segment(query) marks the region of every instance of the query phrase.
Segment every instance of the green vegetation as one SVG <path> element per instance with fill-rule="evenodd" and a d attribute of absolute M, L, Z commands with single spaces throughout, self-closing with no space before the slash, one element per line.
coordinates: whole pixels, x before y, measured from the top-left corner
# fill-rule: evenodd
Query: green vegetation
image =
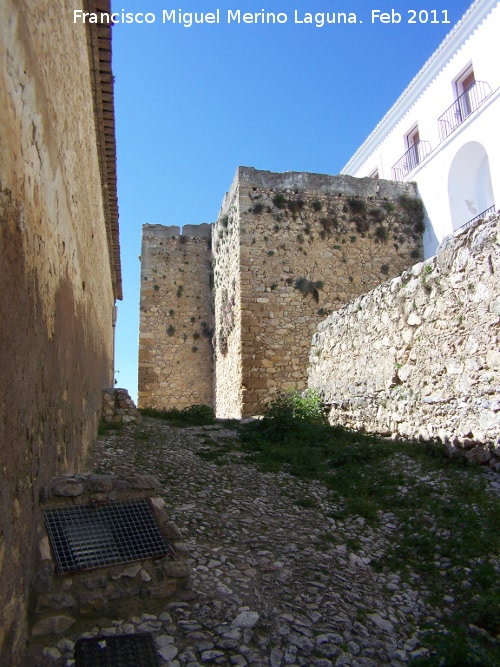
<path fill-rule="evenodd" d="M 320 234 L 321 238 L 323 239 L 331 234 L 333 230 L 337 230 L 339 225 L 338 220 L 335 216 L 329 216 L 327 217 L 322 217 L 319 221 L 322 227 Z"/>
<path fill-rule="evenodd" d="M 300 478 L 322 480 L 338 508 L 334 517 L 339 520 L 361 515 L 370 525 L 377 526 L 384 513 L 391 513 L 396 529 L 390 539 L 390 546 L 385 555 L 372 563 L 376 569 L 402 573 L 403 580 L 412 578 L 412 588 L 421 585 L 428 604 L 444 611 L 442 618 L 428 627 L 424 642 L 430 650 L 430 655 L 411 662 L 412 667 L 466 667 L 474 665 L 490 667 L 500 664 L 500 579 L 500 499 L 488 492 L 481 470 L 474 468 L 465 469 L 463 459 L 448 459 L 443 447 L 434 443 L 395 442 L 327 425 L 319 394 L 291 391 L 274 398 L 262 419 L 240 428 L 242 447 L 250 461 L 266 472 L 277 472 L 283 469 Z M 304 507 L 313 507 L 307 499 L 301 498 L 296 503 Z M 453 611 L 445 612 L 453 599 Z"/>
<path fill-rule="evenodd" d="M 287 201 L 287 207 L 292 214 L 294 215 L 304 208 L 305 204 L 305 201 L 299 197 L 299 198 L 295 199 L 291 199 Z"/>
<path fill-rule="evenodd" d="M 123 429 L 123 422 L 114 423 L 116 422 L 110 422 L 102 418 L 101 419 L 98 426 L 98 435 L 106 435 L 111 432 L 116 431 L 121 432 Z"/>
<path fill-rule="evenodd" d="M 283 209 L 286 205 L 287 200 L 286 199 L 284 195 L 280 193 L 277 193 L 272 200 L 272 202 L 275 207 L 279 209 Z"/>
<path fill-rule="evenodd" d="M 208 324 L 205 322 L 201 322 L 201 332 L 202 336 L 211 340 L 214 332 L 212 327 L 211 329 Z"/>
<path fill-rule="evenodd" d="M 356 215 L 352 217 L 355 224 L 356 230 L 360 235 L 366 234 L 370 229 L 370 223 L 368 219 L 367 219 L 365 215 Z"/>
<path fill-rule="evenodd" d="M 385 211 L 379 208 L 372 208 L 370 209 L 369 209 L 368 213 L 373 221 L 376 222 L 380 223 L 384 221 L 386 217 Z"/>
<path fill-rule="evenodd" d="M 305 296 L 309 294 L 312 295 L 317 304 L 319 300 L 319 290 L 324 287 L 323 281 L 310 281 L 304 277 L 300 277 L 295 280 L 294 287 L 299 291 Z"/>
<path fill-rule="evenodd" d="M 263 204 L 259 202 L 260 203 L 255 204 L 251 210 L 251 212 L 255 215 L 261 215 L 264 210 L 264 206 Z"/>
<path fill-rule="evenodd" d="M 354 196 L 355 197 L 350 197 L 347 201 L 348 206 L 352 213 L 358 214 L 362 214 L 366 213 L 367 208 L 366 201 Z"/>
<path fill-rule="evenodd" d="M 386 228 L 380 225 L 375 230 L 375 234 L 376 238 L 380 240 L 385 242 L 388 238 L 388 232 Z"/>
<path fill-rule="evenodd" d="M 144 408 L 140 410 L 141 414 L 148 417 L 152 417 L 168 421 L 178 426 L 189 426 L 212 425 L 216 423 L 214 412 L 209 406 L 196 404 L 182 409 L 160 410 L 152 408 Z"/>
<path fill-rule="evenodd" d="M 425 226 L 425 212 L 422 200 L 416 197 L 412 197 L 407 195 L 403 195 L 398 198 L 399 204 L 406 214 L 404 222 L 412 226 L 412 229 L 415 234 L 420 234 L 424 232 Z"/>
<path fill-rule="evenodd" d="M 394 212 L 396 207 L 395 206 L 393 202 L 387 200 L 382 202 L 381 205 L 385 210 L 386 212 L 390 214 Z"/>
<path fill-rule="evenodd" d="M 429 612 L 428 626 L 421 627 L 420 639 L 430 654 L 409 662 L 409 667 L 495 667 L 500 664 L 500 498 L 490 491 L 480 468 L 467 467 L 463 459 L 449 458 L 444 447 L 436 443 L 393 441 L 329 425 L 325 417 L 321 397 L 317 392 L 289 391 L 278 395 L 267 406 L 262 419 L 246 422 L 216 420 L 210 407 L 200 405 L 166 411 L 142 409 L 142 415 L 164 419 L 177 426 L 211 425 L 216 423 L 238 432 L 239 437 L 212 439 L 208 433 L 200 433 L 204 446 L 195 453 L 202 459 L 223 465 L 229 462 L 251 463 L 264 472 L 287 472 L 299 479 L 319 480 L 325 489 L 321 492 L 329 505 L 329 516 L 339 523 L 338 530 L 329 527 L 320 537 L 320 549 L 330 549 L 340 538 L 352 552 L 364 549 L 362 535 L 347 540 L 340 524 L 364 517 L 367 529 L 384 527 L 385 548 L 372 558 L 370 565 L 375 571 L 400 574 L 402 585 L 408 584 L 425 602 Z M 144 434 L 139 426 L 134 437 L 137 466 L 148 468 L 154 460 L 155 474 L 161 473 L 163 464 L 158 460 L 157 449 L 149 446 L 147 429 Z M 307 486 L 302 484 L 292 496 L 292 503 L 309 511 L 319 511 L 317 498 L 307 493 Z M 370 610 L 359 608 L 358 619 L 362 623 Z M 104 425 L 105 432 L 117 425 Z M 409 613 L 408 624 L 416 623 Z"/>

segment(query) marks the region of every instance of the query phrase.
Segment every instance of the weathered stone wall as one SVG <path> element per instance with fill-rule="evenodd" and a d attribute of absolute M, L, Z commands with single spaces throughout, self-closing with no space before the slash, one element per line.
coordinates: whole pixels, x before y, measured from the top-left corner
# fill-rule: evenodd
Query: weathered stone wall
<path fill-rule="evenodd" d="M 182 408 L 195 404 L 213 405 L 213 365 L 212 350 L 213 320 L 211 286 L 211 225 L 204 224 L 196 226 L 185 226 L 182 235 L 178 226 L 144 225 L 141 258 L 140 334 L 139 339 L 139 381 L 138 404 L 140 408 L 150 407 L 158 409 Z"/>
<path fill-rule="evenodd" d="M 0 488 L 0 664 L 20 665 L 26 630 L 28 592 L 36 561 L 36 524 L 40 486 L 59 472 L 75 470 L 95 436 L 101 411 L 101 389 L 112 384 L 114 276 L 110 265 L 109 238 L 106 228 L 94 109 L 93 89 L 100 75 L 90 71 L 88 41 L 91 35 L 84 26 L 74 25 L 68 17 L 68 3 L 58 0 L 2 0 L 0 7 L 0 238 L 2 265 L 0 276 L 0 467 L 3 476 Z"/>
<path fill-rule="evenodd" d="M 242 339 L 241 289 L 245 278 L 241 274 L 240 254 L 241 250 L 239 184 L 236 180 L 224 199 L 217 225 L 213 229 L 213 237 L 214 305 L 215 311 L 214 334 L 214 350 L 216 355 L 215 372 L 215 412 L 218 417 L 239 418 L 243 412 L 244 398 L 244 389 L 242 379 L 243 360 L 241 343 Z"/>
<path fill-rule="evenodd" d="M 474 226 L 444 240 L 436 256 L 348 304 L 321 323 L 313 339 L 310 357 L 309 386 L 320 389 L 331 408 L 331 422 L 397 437 L 436 438 L 467 448 L 479 443 L 498 444 L 500 433 L 500 221 L 498 217 Z M 480 449 L 475 456 L 488 461 L 489 453 Z"/>
<path fill-rule="evenodd" d="M 347 177 L 300 173 L 277 174 L 240 167 L 230 191 L 225 199 L 213 233 L 215 300 L 216 382 L 216 406 L 218 415 L 235 417 L 258 414 L 267 398 L 279 390 L 306 387 L 308 358 L 311 337 L 319 322 L 350 299 L 373 288 L 387 277 L 396 275 L 420 258 L 423 212 L 413 185 Z"/>
<path fill-rule="evenodd" d="M 34 604 L 31 619 L 31 633 L 33 637 L 43 637 L 63 632 L 79 621 L 81 628 L 89 630 L 94 624 L 96 611 L 103 613 L 110 619 L 123 618 L 124 614 L 140 614 L 146 606 L 150 612 L 156 607 L 163 608 L 167 599 L 180 594 L 189 587 L 190 567 L 188 561 L 188 548 L 182 541 L 182 535 L 165 511 L 165 502 L 157 495 L 161 486 L 156 478 L 146 475 L 121 478 L 114 475 L 78 474 L 58 476 L 42 489 L 41 498 L 43 509 L 55 509 L 106 504 L 148 498 L 159 529 L 170 548 L 170 553 L 165 556 L 86 570 L 74 571 L 65 575 L 57 574 L 56 567 L 46 528 L 40 515 L 38 530 L 38 560 L 33 589 Z"/>
<path fill-rule="evenodd" d="M 142 422 L 142 416 L 132 400 L 127 390 L 123 388 L 105 388 L 102 393 L 102 420 L 107 423 L 118 424 L 134 423 L 139 424 Z"/>

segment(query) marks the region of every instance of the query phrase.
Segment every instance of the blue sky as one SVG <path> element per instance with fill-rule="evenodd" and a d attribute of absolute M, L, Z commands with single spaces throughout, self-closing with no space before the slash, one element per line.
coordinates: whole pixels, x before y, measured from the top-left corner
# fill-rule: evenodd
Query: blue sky
<path fill-rule="evenodd" d="M 278 172 L 290 170 L 337 174 L 470 5 L 472 0 L 297 0 L 247 1 L 205 0 L 169 4 L 168 0 L 113 0 L 112 10 L 155 14 L 155 24 L 116 24 L 113 29 L 113 52 L 121 248 L 124 300 L 119 302 L 115 361 L 117 385 L 128 389 L 135 401 L 137 389 L 141 227 L 145 223 L 180 225 L 214 221 L 239 164 Z M 264 11 L 287 14 L 288 22 L 279 25 L 226 23 L 227 9 L 251 13 Z M 162 22 L 162 10 L 189 12 L 220 12 L 220 24 L 182 25 Z M 307 13 L 355 12 L 357 24 L 332 24 L 322 27 L 294 22 L 296 9 L 301 21 Z M 401 23 L 370 22 L 374 9 L 401 14 Z M 410 8 L 416 11 L 416 23 L 409 24 Z"/>

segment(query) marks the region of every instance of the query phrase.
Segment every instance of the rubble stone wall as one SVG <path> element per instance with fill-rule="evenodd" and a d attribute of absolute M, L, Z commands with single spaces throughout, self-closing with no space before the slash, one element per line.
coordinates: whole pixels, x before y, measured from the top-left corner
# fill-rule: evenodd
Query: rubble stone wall
<path fill-rule="evenodd" d="M 185 226 L 182 235 L 178 226 L 144 225 L 141 258 L 141 274 L 138 407 L 160 409 L 183 408 L 195 404 L 213 405 L 213 360 L 212 356 L 213 316 L 211 281 L 211 225 Z"/>
<path fill-rule="evenodd" d="M 123 388 L 105 388 L 102 393 L 102 419 L 105 423 L 122 424 L 134 423 L 139 424 L 142 422 L 142 416 L 132 400 L 127 390 Z"/>
<path fill-rule="evenodd" d="M 143 229 L 139 371 L 139 407 L 180 408 L 199 403 L 213 405 L 218 417 L 238 418 L 260 413 L 266 400 L 281 389 L 306 387 L 310 340 L 319 322 L 350 299 L 375 287 L 388 276 L 396 276 L 422 256 L 422 233 L 425 214 L 414 184 L 303 173 L 274 174 L 240 166 L 214 225 L 185 228 L 181 237 L 178 226 L 145 225 Z"/>
<path fill-rule="evenodd" d="M 259 414 L 265 401 L 276 392 L 291 387 L 304 388 L 307 383 L 307 368 L 311 336 L 325 316 L 359 294 L 367 292 L 389 276 L 395 276 L 421 258 L 423 211 L 414 184 L 398 184 L 387 181 L 291 172 L 279 174 L 240 167 L 230 191 L 225 199 L 213 231 L 215 302 L 215 337 L 216 347 L 215 402 L 218 416 L 233 417 Z"/>
<path fill-rule="evenodd" d="M 500 437 L 500 219 L 496 217 L 473 226 L 445 239 L 434 257 L 415 266 L 395 279 L 384 283 L 369 293 L 350 302 L 321 323 L 312 341 L 308 383 L 311 388 L 320 389 L 331 408 L 330 422 L 396 437 L 432 439 L 436 438 L 464 448 L 489 444 L 490 451 L 480 447 L 474 455 L 487 462 Z"/>
<path fill-rule="evenodd" d="M 95 568 L 83 569 L 63 574 L 58 574 L 46 527 L 40 522 L 38 529 L 38 561 L 32 590 L 34 601 L 31 622 L 31 635 L 36 638 L 62 633 L 79 621 L 81 629 L 90 629 L 95 622 L 92 617 L 97 612 L 103 612 L 111 619 L 123 618 L 124 613 L 141 613 L 145 606 L 151 611 L 158 607 L 163 608 L 167 599 L 181 596 L 190 586 L 190 566 L 188 562 L 188 547 L 182 540 L 182 534 L 166 513 L 164 500 L 157 495 L 160 490 L 160 484 L 156 478 L 145 474 L 122 478 L 113 475 L 78 474 L 58 476 L 42 488 L 42 504 L 44 509 L 62 509 L 80 506 L 93 507 L 147 498 L 159 529 L 169 548 L 169 554 L 158 557 Z M 101 556 L 106 559 L 106 549 Z"/>

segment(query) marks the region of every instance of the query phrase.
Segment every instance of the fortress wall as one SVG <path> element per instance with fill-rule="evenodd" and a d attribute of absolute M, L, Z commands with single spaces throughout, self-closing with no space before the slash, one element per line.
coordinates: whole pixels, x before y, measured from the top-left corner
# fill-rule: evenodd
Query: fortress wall
<path fill-rule="evenodd" d="M 396 437 L 439 438 L 467 448 L 477 443 L 498 444 L 500 433 L 500 222 L 498 218 L 478 224 L 444 240 L 435 256 L 363 296 L 352 301 L 320 324 L 312 342 L 308 385 L 320 389 L 331 406 L 330 422 Z M 490 453 L 486 449 L 476 448 L 474 455 L 487 462 Z"/>
<path fill-rule="evenodd" d="M 234 326 L 227 353 L 220 344 L 221 302 L 216 295 L 215 333 L 217 357 L 216 398 L 218 413 L 233 416 L 258 414 L 267 398 L 276 392 L 291 387 L 304 388 L 307 383 L 307 368 L 311 337 L 320 321 L 354 297 L 371 289 L 389 276 L 397 275 L 421 257 L 421 220 L 414 209 L 417 201 L 414 185 L 381 181 L 377 193 L 377 182 L 370 179 L 300 173 L 277 174 L 240 167 L 214 230 L 214 238 L 223 235 L 224 259 L 216 255 L 215 280 L 218 294 L 223 285 L 231 298 L 231 280 L 235 285 Z M 222 222 L 229 209 L 231 220 L 230 241 L 225 239 Z"/>
<path fill-rule="evenodd" d="M 160 409 L 183 408 L 195 404 L 213 405 L 213 364 L 211 343 L 213 334 L 213 320 L 211 286 L 211 224 L 185 226 L 182 235 L 178 226 L 144 225 L 141 258 L 140 328 L 139 345 L 139 383 L 138 406 Z"/>

